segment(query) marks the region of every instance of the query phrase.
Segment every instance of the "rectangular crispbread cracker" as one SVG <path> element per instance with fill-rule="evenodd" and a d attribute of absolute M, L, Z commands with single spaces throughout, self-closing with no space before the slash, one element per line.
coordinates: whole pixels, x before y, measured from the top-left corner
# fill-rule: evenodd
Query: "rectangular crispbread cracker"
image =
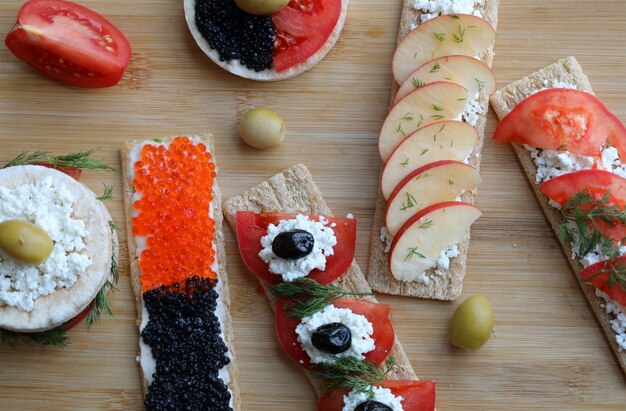
<path fill-rule="evenodd" d="M 423 284 L 416 281 L 410 282 L 404 282 L 396 280 L 388 269 L 388 255 L 385 251 L 385 244 L 381 239 L 381 230 L 385 225 L 385 216 L 386 202 L 379 188 L 379 193 L 372 227 L 370 256 L 369 265 L 366 277 L 372 289 L 378 292 L 389 294 L 443 300 L 456 300 L 461 294 L 466 270 L 465 266 L 469 244 L 470 236 L 469 232 L 463 242 L 459 244 L 459 255 L 451 260 L 449 269 L 441 276 L 431 276 L 429 284 Z M 484 133 L 489 102 L 487 94 L 481 93 L 479 103 L 483 111 L 475 127 L 479 135 L 479 139 L 475 148 L 470 157 L 469 165 L 480 168 L 482 146 L 484 141 Z M 419 20 L 421 12 L 412 8 L 413 0 L 404 0 L 398 36 L 398 43 L 410 33 L 412 25 Z M 498 20 L 498 0 L 486 0 L 480 10 L 484 19 L 496 29 Z M 491 67 L 494 55 L 492 46 L 479 57 Z M 476 196 L 476 191 L 465 193 L 462 197 L 463 201 L 474 204 Z M 390 101 L 393 102 L 399 85 L 394 82 L 392 88 Z"/>
<path fill-rule="evenodd" d="M 241 400 L 239 388 L 237 383 L 238 373 L 237 359 L 234 348 L 234 334 L 230 312 L 230 297 L 226 267 L 226 259 L 225 242 L 223 228 L 223 216 L 221 208 L 221 194 L 216 181 L 213 188 L 213 199 L 212 206 L 214 211 L 215 231 L 215 241 L 217 252 L 217 260 L 219 267 L 218 279 L 222 284 L 221 295 L 225 311 L 224 330 L 225 341 L 232 361 L 226 366 L 232 379 L 228 385 L 233 399 L 233 411 L 241 411 Z M 124 199 L 131 280 L 137 311 L 137 326 L 140 326 L 142 318 L 142 297 L 141 274 L 138 261 L 137 246 L 132 232 L 133 202 L 133 196 L 135 192 L 131 176 L 133 175 L 130 154 L 136 145 L 144 143 L 144 141 L 132 141 L 126 143 L 121 150 L 121 160 L 124 189 Z M 202 141 L 211 150 L 213 162 L 215 162 L 214 140 L 212 134 L 204 134 L 199 136 Z M 148 393 L 148 385 L 140 366 L 139 368 L 141 376 L 144 396 Z M 164 143 L 171 141 L 174 137 L 166 137 L 158 140 Z"/>
<path fill-rule="evenodd" d="M 534 91 L 550 86 L 554 82 L 564 83 L 575 85 L 578 90 L 593 93 L 590 82 L 577 61 L 574 57 L 568 57 L 546 67 L 495 92 L 491 98 L 491 104 L 498 117 L 501 119 L 507 114 L 521 101 L 527 97 Z M 549 199 L 539 189 L 535 181 L 536 169 L 528 151 L 523 146 L 513 143 L 512 145 L 534 191 L 551 225 L 554 230 L 573 269 L 576 278 L 604 332 L 625 374 L 626 372 L 626 351 L 619 352 L 614 332 L 609 322 L 611 318 L 600 305 L 605 301 L 595 295 L 595 287 L 583 281 L 579 275 L 583 268 L 578 260 L 569 258 L 572 254 L 572 249 L 569 243 L 560 238 L 559 229 L 562 221 L 561 212 L 549 205 Z"/>
<path fill-rule="evenodd" d="M 303 165 L 298 164 L 272 177 L 238 196 L 232 197 L 225 201 L 223 205 L 224 214 L 232 230 L 236 233 L 236 212 L 241 211 L 250 211 L 258 213 L 278 212 L 283 213 L 332 216 L 331 211 L 324 200 L 308 169 Z M 389 379 L 418 379 L 396 335 L 394 346 L 390 355 L 394 357 L 396 365 L 388 376 Z M 353 292 L 372 292 L 357 264 L 354 260 L 349 270 L 332 284 Z M 305 372 L 318 396 L 320 395 L 320 382 L 309 373 Z M 274 310 L 274 298 L 266 284 L 262 284 L 271 306 Z M 373 302 L 377 302 L 374 296 L 364 296 L 355 298 Z"/>

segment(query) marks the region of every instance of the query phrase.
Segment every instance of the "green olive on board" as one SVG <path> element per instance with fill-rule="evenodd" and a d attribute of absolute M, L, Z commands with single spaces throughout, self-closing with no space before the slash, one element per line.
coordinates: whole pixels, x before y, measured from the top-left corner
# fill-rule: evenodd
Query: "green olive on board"
<path fill-rule="evenodd" d="M 290 0 L 235 0 L 235 2 L 239 8 L 246 12 L 250 14 L 259 15 L 266 15 L 276 13 L 288 4 Z"/>
<path fill-rule="evenodd" d="M 54 245 L 53 241 L 47 233 L 38 226 L 30 222 L 23 220 L 8 220 L 0 224 L 0 254 L 17 262 L 27 265 L 38 265 L 43 263 L 50 255 Z"/>
<path fill-rule="evenodd" d="M 483 295 L 474 295 L 465 300 L 457 309 L 451 319 L 449 330 L 449 337 L 452 344 L 458 347 L 471 351 L 477 350 L 485 344 L 491 336 L 494 320 L 493 311 L 490 303 Z"/>
<path fill-rule="evenodd" d="M 279 145 L 284 141 L 286 133 L 286 127 L 284 122 L 278 114 L 271 110 L 267 109 L 253 109 L 245 113 L 239 121 L 238 130 L 240 136 L 244 142 L 253 147 L 261 149 L 271 148 Z"/>

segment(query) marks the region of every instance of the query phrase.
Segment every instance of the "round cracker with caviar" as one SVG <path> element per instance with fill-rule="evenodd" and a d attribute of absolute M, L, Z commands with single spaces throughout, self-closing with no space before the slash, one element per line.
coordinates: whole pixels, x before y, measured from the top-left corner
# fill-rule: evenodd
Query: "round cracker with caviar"
<path fill-rule="evenodd" d="M 205 1 L 203 0 L 184 0 L 185 17 L 188 25 L 193 37 L 200 48 L 211 60 L 224 69 L 231 73 L 247 79 L 262 81 L 275 81 L 287 79 L 298 75 L 316 66 L 326 55 L 333 47 L 339 38 L 345 22 L 348 8 L 348 0 L 337 0 L 337 8 L 338 18 L 332 30 L 322 45 L 311 55 L 302 61 L 295 64 L 286 64 L 286 68 L 277 71 L 274 64 L 269 68 L 266 68 L 259 71 L 250 68 L 238 59 L 224 59 L 216 49 L 211 47 L 209 43 L 198 27 L 197 23 L 196 6 L 197 1 Z M 279 36 L 289 42 L 288 38 L 295 39 L 288 34 L 285 36 L 283 35 Z M 290 28 L 300 27 L 300 24 L 293 24 Z M 277 41 L 276 37 L 271 41 Z M 315 27 L 314 31 L 319 28 Z M 233 4 L 235 0 L 231 0 Z"/>
<path fill-rule="evenodd" d="M 112 235 L 107 216 L 102 210 L 103 206 L 92 191 L 66 174 L 46 167 L 26 165 L 12 167 L 0 170 L 0 187 L 10 189 L 21 185 L 34 184 L 48 177 L 52 177 L 52 187 L 64 187 L 70 192 L 73 209 L 70 218 L 83 221 L 88 235 L 83 238 L 85 246 L 81 251 L 73 251 L 89 258 L 91 263 L 70 288 L 57 287 L 52 293 L 35 298 L 32 310 L 24 311 L 14 306 L 6 305 L 0 306 L 0 328 L 18 332 L 39 332 L 54 328 L 73 318 L 86 309 L 110 277 L 112 253 Z"/>

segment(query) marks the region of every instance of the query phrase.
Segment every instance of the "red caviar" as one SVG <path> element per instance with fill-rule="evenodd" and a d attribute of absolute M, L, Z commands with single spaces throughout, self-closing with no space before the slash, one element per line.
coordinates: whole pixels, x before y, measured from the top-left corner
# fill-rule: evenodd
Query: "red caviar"
<path fill-rule="evenodd" d="M 211 154 L 203 143 L 195 143 L 186 137 L 177 137 L 167 146 L 163 145 L 147 144 L 142 148 L 141 159 L 134 164 L 135 174 L 133 183 L 136 191 L 141 194 L 141 198 L 134 203 L 134 207 L 139 213 L 133 220 L 133 235 L 147 237 L 147 248 L 142 253 L 140 259 L 141 279 L 143 292 L 160 286 L 183 282 L 193 276 L 217 278 L 217 274 L 211 268 L 216 258 L 213 246 L 215 222 L 209 214 L 213 195 L 213 186 L 216 175 L 215 165 L 212 161 Z"/>

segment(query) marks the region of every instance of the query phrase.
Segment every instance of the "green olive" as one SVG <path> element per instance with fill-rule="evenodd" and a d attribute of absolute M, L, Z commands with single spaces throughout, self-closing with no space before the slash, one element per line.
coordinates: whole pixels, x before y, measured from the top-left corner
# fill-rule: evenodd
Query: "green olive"
<path fill-rule="evenodd" d="M 47 233 L 38 226 L 30 222 L 23 220 L 9 220 L 0 224 L 0 253 L 4 256 L 26 265 L 38 265 L 43 263 L 50 255 L 54 245 L 53 241 Z"/>
<path fill-rule="evenodd" d="M 451 320 L 449 330 L 450 342 L 454 345 L 467 350 L 472 351 L 476 350 L 483 346 L 489 339 L 492 332 L 494 319 L 492 307 L 487 299 L 481 295 L 474 295 L 465 300 L 456 310 Z"/>
<path fill-rule="evenodd" d="M 238 130 L 240 136 L 244 142 L 253 147 L 261 149 L 271 148 L 279 145 L 285 140 L 286 130 L 285 124 L 281 117 L 273 111 L 268 109 L 254 109 L 245 113 L 240 120 Z"/>
<path fill-rule="evenodd" d="M 277 12 L 287 5 L 290 0 L 235 0 L 235 2 L 239 8 L 246 12 L 250 14 L 259 15 L 267 15 L 272 14 Z"/>

